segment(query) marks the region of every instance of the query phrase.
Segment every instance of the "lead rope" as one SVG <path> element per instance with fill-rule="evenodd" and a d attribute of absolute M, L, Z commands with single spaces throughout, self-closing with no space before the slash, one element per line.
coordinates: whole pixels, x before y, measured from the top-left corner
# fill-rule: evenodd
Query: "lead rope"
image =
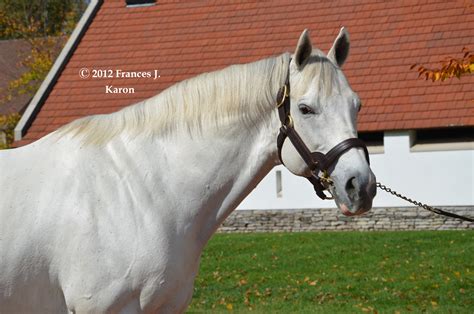
<path fill-rule="evenodd" d="M 474 222 L 474 219 L 472 218 L 462 216 L 452 213 L 444 211 L 438 208 L 433 207 L 423 203 L 416 201 L 401 194 L 384 185 L 377 181 L 376 186 L 379 188 L 384 191 L 413 204 L 424 209 L 439 215 L 442 215 L 470 222 Z"/>

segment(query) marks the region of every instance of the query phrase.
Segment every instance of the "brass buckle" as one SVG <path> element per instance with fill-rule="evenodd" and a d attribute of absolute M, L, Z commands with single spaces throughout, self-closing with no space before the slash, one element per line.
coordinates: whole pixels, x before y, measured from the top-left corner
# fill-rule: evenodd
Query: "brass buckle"
<path fill-rule="evenodd" d="M 277 103 L 277 108 L 279 108 L 284 104 L 285 100 L 288 96 L 287 90 L 288 91 L 286 83 L 283 87 L 284 88 L 282 97 L 279 103 Z"/>
<path fill-rule="evenodd" d="M 330 200 L 334 199 L 334 196 L 329 189 L 330 186 L 334 184 L 333 181 L 326 170 L 323 170 L 322 172 L 322 176 L 319 177 L 321 183 L 325 189 L 323 192 L 326 196 L 326 199 Z M 329 197 L 328 195 L 329 193 Z"/>

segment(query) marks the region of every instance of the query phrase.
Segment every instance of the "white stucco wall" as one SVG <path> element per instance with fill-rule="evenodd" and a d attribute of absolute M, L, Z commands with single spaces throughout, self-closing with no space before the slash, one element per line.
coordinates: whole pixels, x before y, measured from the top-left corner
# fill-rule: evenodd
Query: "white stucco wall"
<path fill-rule="evenodd" d="M 414 199 L 435 206 L 445 206 L 474 205 L 474 151 L 472 146 L 453 149 L 439 146 L 426 151 L 421 151 L 419 146 L 410 147 L 413 133 L 407 131 L 403 132 L 384 132 L 384 153 L 370 154 L 371 166 L 376 176 L 378 181 Z M 332 208 L 336 205 L 332 201 L 323 201 L 316 196 L 310 183 L 306 180 L 293 175 L 282 166 L 278 166 L 270 172 L 251 194 L 242 202 L 238 209 L 279 209 Z M 406 206 L 413 206 L 407 202 L 398 199 L 378 189 L 373 207 Z M 281 171 L 282 183 L 281 197 L 277 197 L 276 176 L 276 171 Z"/>

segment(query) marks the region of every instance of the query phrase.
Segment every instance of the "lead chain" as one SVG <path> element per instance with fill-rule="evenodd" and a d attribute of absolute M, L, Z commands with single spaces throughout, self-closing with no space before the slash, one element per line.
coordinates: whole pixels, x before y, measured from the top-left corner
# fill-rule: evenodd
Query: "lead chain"
<path fill-rule="evenodd" d="M 382 184 L 378 181 L 375 185 L 379 188 L 395 196 L 413 204 L 424 209 L 429 211 L 440 215 L 444 215 L 450 217 L 460 219 L 467 221 L 474 222 L 474 219 L 447 212 L 442 210 L 414 200 L 403 195 Z"/>

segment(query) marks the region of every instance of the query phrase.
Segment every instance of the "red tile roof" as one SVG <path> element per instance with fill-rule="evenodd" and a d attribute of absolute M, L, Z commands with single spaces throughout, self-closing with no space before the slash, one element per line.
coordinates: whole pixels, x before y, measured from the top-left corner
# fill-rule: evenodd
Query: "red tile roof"
<path fill-rule="evenodd" d="M 341 26 L 346 26 L 351 36 L 351 51 L 344 70 L 354 89 L 365 103 L 359 119 L 359 131 L 373 131 L 474 125 L 474 75 L 439 83 L 434 83 L 418 79 L 415 71 L 408 69 L 412 63 L 435 64 L 448 55 L 460 56 L 462 47 L 474 48 L 474 8 L 462 1 L 379 1 L 375 0 L 351 1 L 257 1 L 233 2 L 171 1 L 159 0 L 153 7 L 125 8 L 125 1 L 113 1 L 105 0 L 47 99 L 26 134 L 22 143 L 30 142 L 81 116 L 113 111 L 156 94 L 174 83 L 203 72 L 211 71 L 236 63 L 245 63 L 293 50 L 303 28 L 310 29 L 313 43 L 324 51 L 328 51 Z M 81 68 L 133 71 L 160 71 L 160 79 L 81 79 L 78 73 Z M 105 84 L 120 87 L 134 87 L 135 94 L 105 94 Z"/>

